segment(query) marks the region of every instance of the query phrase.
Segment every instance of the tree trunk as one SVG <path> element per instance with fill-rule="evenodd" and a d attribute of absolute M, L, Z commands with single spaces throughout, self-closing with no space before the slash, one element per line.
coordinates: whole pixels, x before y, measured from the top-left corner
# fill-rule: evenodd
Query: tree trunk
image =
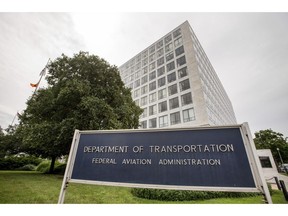
<path fill-rule="evenodd" d="M 55 164 L 56 158 L 54 155 L 52 158 L 50 167 L 49 172 L 51 175 L 53 173 Z"/>

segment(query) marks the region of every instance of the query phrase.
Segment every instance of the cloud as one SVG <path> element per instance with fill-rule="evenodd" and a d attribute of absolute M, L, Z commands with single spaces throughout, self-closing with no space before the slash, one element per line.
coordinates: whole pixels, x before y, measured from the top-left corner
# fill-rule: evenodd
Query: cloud
<path fill-rule="evenodd" d="M 29 85 L 30 82 L 37 82 L 39 79 L 39 74 L 46 64 L 49 58 L 53 59 L 59 56 L 63 53 L 70 55 L 86 48 L 81 36 L 74 30 L 74 26 L 71 18 L 69 14 L 61 13 L 0 13 L 0 76 L 1 80 L 0 89 L 0 126 L 5 127 L 12 122 L 11 115 L 25 108 L 25 103 L 33 91 Z"/>

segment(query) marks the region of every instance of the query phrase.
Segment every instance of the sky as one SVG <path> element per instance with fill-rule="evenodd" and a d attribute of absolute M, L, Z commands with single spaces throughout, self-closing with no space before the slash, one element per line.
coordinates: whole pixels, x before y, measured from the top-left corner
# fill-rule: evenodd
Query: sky
<path fill-rule="evenodd" d="M 188 20 L 223 85 L 232 103 L 238 123 L 248 122 L 252 134 L 260 130 L 270 129 L 288 136 L 288 13 L 283 12 L 257 13 L 240 12 L 236 13 L 169 12 L 101 12 L 96 13 L 88 12 L 49 13 L 9 12 L 0 12 L 0 126 L 5 129 L 12 121 L 17 112 L 21 113 L 25 109 L 27 99 L 32 96 L 34 90 L 29 83 L 36 83 L 40 78 L 39 74 L 46 64 L 49 58 L 53 61 L 63 53 L 70 56 L 80 51 L 85 51 L 103 58 L 113 65 L 119 66 L 146 48 L 179 25 Z M 43 88 L 46 84 L 44 80 L 40 84 Z"/>

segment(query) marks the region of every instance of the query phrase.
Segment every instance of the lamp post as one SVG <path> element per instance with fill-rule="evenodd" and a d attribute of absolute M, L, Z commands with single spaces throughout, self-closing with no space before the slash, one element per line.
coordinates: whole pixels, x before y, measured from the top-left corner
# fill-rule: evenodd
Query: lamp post
<path fill-rule="evenodd" d="M 283 163 L 283 161 L 278 147 L 277 149 L 280 159 L 282 165 Z"/>

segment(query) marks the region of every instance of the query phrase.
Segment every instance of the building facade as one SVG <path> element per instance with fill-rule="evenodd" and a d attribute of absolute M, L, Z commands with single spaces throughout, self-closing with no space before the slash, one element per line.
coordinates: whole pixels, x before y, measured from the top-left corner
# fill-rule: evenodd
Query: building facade
<path fill-rule="evenodd" d="M 126 86 L 130 88 L 133 99 L 144 111 L 140 118 L 140 128 L 153 128 L 176 127 L 211 125 L 223 125 L 236 124 L 236 120 L 232 105 L 217 75 L 188 22 L 188 20 L 161 38 L 125 63 L 119 67 L 121 77 Z"/>

